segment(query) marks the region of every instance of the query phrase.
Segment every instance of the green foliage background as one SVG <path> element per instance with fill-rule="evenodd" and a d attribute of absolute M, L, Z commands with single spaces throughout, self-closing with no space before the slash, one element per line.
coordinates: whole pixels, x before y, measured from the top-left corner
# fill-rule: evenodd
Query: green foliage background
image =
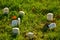
<path fill-rule="evenodd" d="M 0 40 L 12 40 L 13 39 L 13 40 L 28 40 L 24 37 L 24 33 L 27 32 L 31 31 L 38 35 L 36 35 L 36 39 L 35 40 L 60 40 L 60 35 L 59 34 L 60 34 L 60 20 L 59 19 L 60 19 L 60 17 L 58 17 L 56 18 L 56 16 L 58 16 L 59 15 L 60 16 L 60 0 L 0 0 L 0 18 L 1 20 L 0 20 Z M 23 10 L 25 12 L 25 15 L 21 23 L 21 25 L 19 27 L 20 28 L 20 32 L 22 33 L 19 35 L 15 39 L 13 37 L 11 37 L 12 35 L 11 35 L 12 27 L 10 25 L 11 24 L 11 18 L 10 17 L 12 15 L 15 13 L 15 14 L 18 17 L 18 12 L 19 12 L 19 10 Z M 46 23 L 46 15 L 48 12 L 51 12 L 54 13 L 54 18 L 55 18 L 57 25 L 57 26 L 55 31 L 49 31 L 44 33 L 44 38 L 41 38 L 43 36 L 43 32 L 41 30 L 42 27 L 43 27 L 43 25 Z M 2 16 L 3 13 L 2 11 L 4 7 L 8 7 L 10 9 L 9 17 L 4 17 Z M 1 18 L 3 18 L 2 20 Z M 1 17 L 2 16 L 2 17 Z"/>

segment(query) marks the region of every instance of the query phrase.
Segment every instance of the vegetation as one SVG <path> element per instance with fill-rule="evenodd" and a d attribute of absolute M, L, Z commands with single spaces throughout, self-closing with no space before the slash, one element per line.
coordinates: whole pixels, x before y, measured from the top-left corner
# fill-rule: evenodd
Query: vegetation
<path fill-rule="evenodd" d="M 59 15 L 60 11 L 60 0 L 0 0 L 0 40 L 13 40 L 11 39 L 16 40 L 28 40 L 24 37 L 25 33 L 26 32 L 27 32 L 31 31 L 36 34 L 36 39 L 34 40 L 60 40 L 60 34 L 59 36 L 60 32 L 60 13 Z M 22 21 L 20 27 L 19 25 L 20 31 L 21 34 L 19 35 L 15 38 L 12 37 L 12 32 L 11 21 L 11 17 L 12 15 L 16 15 L 18 18 L 18 13 L 21 9 L 22 10 L 25 12 L 25 15 Z M 46 18 L 46 14 L 50 12 L 52 12 L 54 15 L 54 17 L 56 21 L 57 26 L 55 30 L 55 31 L 50 30 L 49 32 L 49 30 L 46 32 L 44 32 L 40 29 L 42 28 L 43 28 L 43 27 L 47 21 Z M 7 17 L 1 16 L 3 15 L 3 11 L 2 11 L 4 7 L 8 7 L 10 9 L 9 16 Z M 43 29 L 43 30 L 44 30 L 45 29 Z"/>

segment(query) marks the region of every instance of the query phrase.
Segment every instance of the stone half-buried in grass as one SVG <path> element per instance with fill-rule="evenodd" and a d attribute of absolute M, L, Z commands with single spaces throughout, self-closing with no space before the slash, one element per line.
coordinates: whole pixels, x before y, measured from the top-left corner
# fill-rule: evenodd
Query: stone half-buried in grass
<path fill-rule="evenodd" d="M 30 32 L 26 33 L 27 38 L 29 39 L 33 39 L 34 37 L 34 33 Z"/>
<path fill-rule="evenodd" d="M 14 27 L 18 26 L 18 20 L 12 20 L 12 25 L 11 23 L 12 27 Z"/>
<path fill-rule="evenodd" d="M 20 34 L 19 28 L 12 28 L 12 32 L 13 36 L 21 35 Z"/>
<path fill-rule="evenodd" d="M 8 6 L 7 8 L 6 6 L 3 10 L 3 12 L 4 16 L 8 16 L 9 10 Z"/>
<path fill-rule="evenodd" d="M 53 13 L 48 13 L 47 16 L 47 20 L 49 21 L 53 21 Z"/>
<path fill-rule="evenodd" d="M 19 11 L 19 16 L 22 20 L 24 18 L 22 17 L 26 14 L 25 13 L 24 11 Z"/>
<path fill-rule="evenodd" d="M 53 29 L 56 28 L 56 23 L 52 23 L 48 25 L 49 29 Z"/>

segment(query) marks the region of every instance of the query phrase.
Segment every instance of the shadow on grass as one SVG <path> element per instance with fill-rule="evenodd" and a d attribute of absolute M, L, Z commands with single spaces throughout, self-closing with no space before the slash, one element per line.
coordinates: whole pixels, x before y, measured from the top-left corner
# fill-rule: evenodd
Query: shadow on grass
<path fill-rule="evenodd" d="M 46 23 L 41 30 L 43 34 L 41 38 L 44 38 L 44 34 L 48 32 L 48 30 L 49 26 L 48 28 L 49 23 Z"/>
<path fill-rule="evenodd" d="M 12 34 L 11 36 L 11 40 L 12 40 L 16 39 L 17 35 L 18 34 Z"/>
<path fill-rule="evenodd" d="M 41 30 L 43 32 L 41 33 L 46 33 L 47 32 L 49 27 L 47 26 L 50 24 L 46 23 Z"/>

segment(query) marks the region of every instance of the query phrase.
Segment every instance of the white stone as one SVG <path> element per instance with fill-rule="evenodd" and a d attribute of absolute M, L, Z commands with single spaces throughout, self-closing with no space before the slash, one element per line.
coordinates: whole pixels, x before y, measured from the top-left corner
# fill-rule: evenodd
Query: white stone
<path fill-rule="evenodd" d="M 34 37 L 34 33 L 30 32 L 28 32 L 27 35 L 29 39 L 32 39 Z"/>
<path fill-rule="evenodd" d="M 19 28 L 13 28 L 12 30 L 13 34 L 20 34 Z"/>
<path fill-rule="evenodd" d="M 52 23 L 48 25 L 50 29 L 52 29 L 56 27 L 56 23 Z"/>
<path fill-rule="evenodd" d="M 18 23 L 20 26 L 20 21 L 21 21 L 19 17 L 18 19 Z"/>
<path fill-rule="evenodd" d="M 17 26 L 18 24 L 18 20 L 12 20 L 12 26 Z"/>
<path fill-rule="evenodd" d="M 9 9 L 10 8 L 6 7 L 3 9 L 3 13 L 9 14 L 7 13 L 9 13 Z"/>
<path fill-rule="evenodd" d="M 53 13 L 48 13 L 47 16 L 47 20 L 52 21 L 53 19 Z"/>
<path fill-rule="evenodd" d="M 20 16 L 21 15 L 25 15 L 25 14 L 23 11 L 19 11 Z"/>

